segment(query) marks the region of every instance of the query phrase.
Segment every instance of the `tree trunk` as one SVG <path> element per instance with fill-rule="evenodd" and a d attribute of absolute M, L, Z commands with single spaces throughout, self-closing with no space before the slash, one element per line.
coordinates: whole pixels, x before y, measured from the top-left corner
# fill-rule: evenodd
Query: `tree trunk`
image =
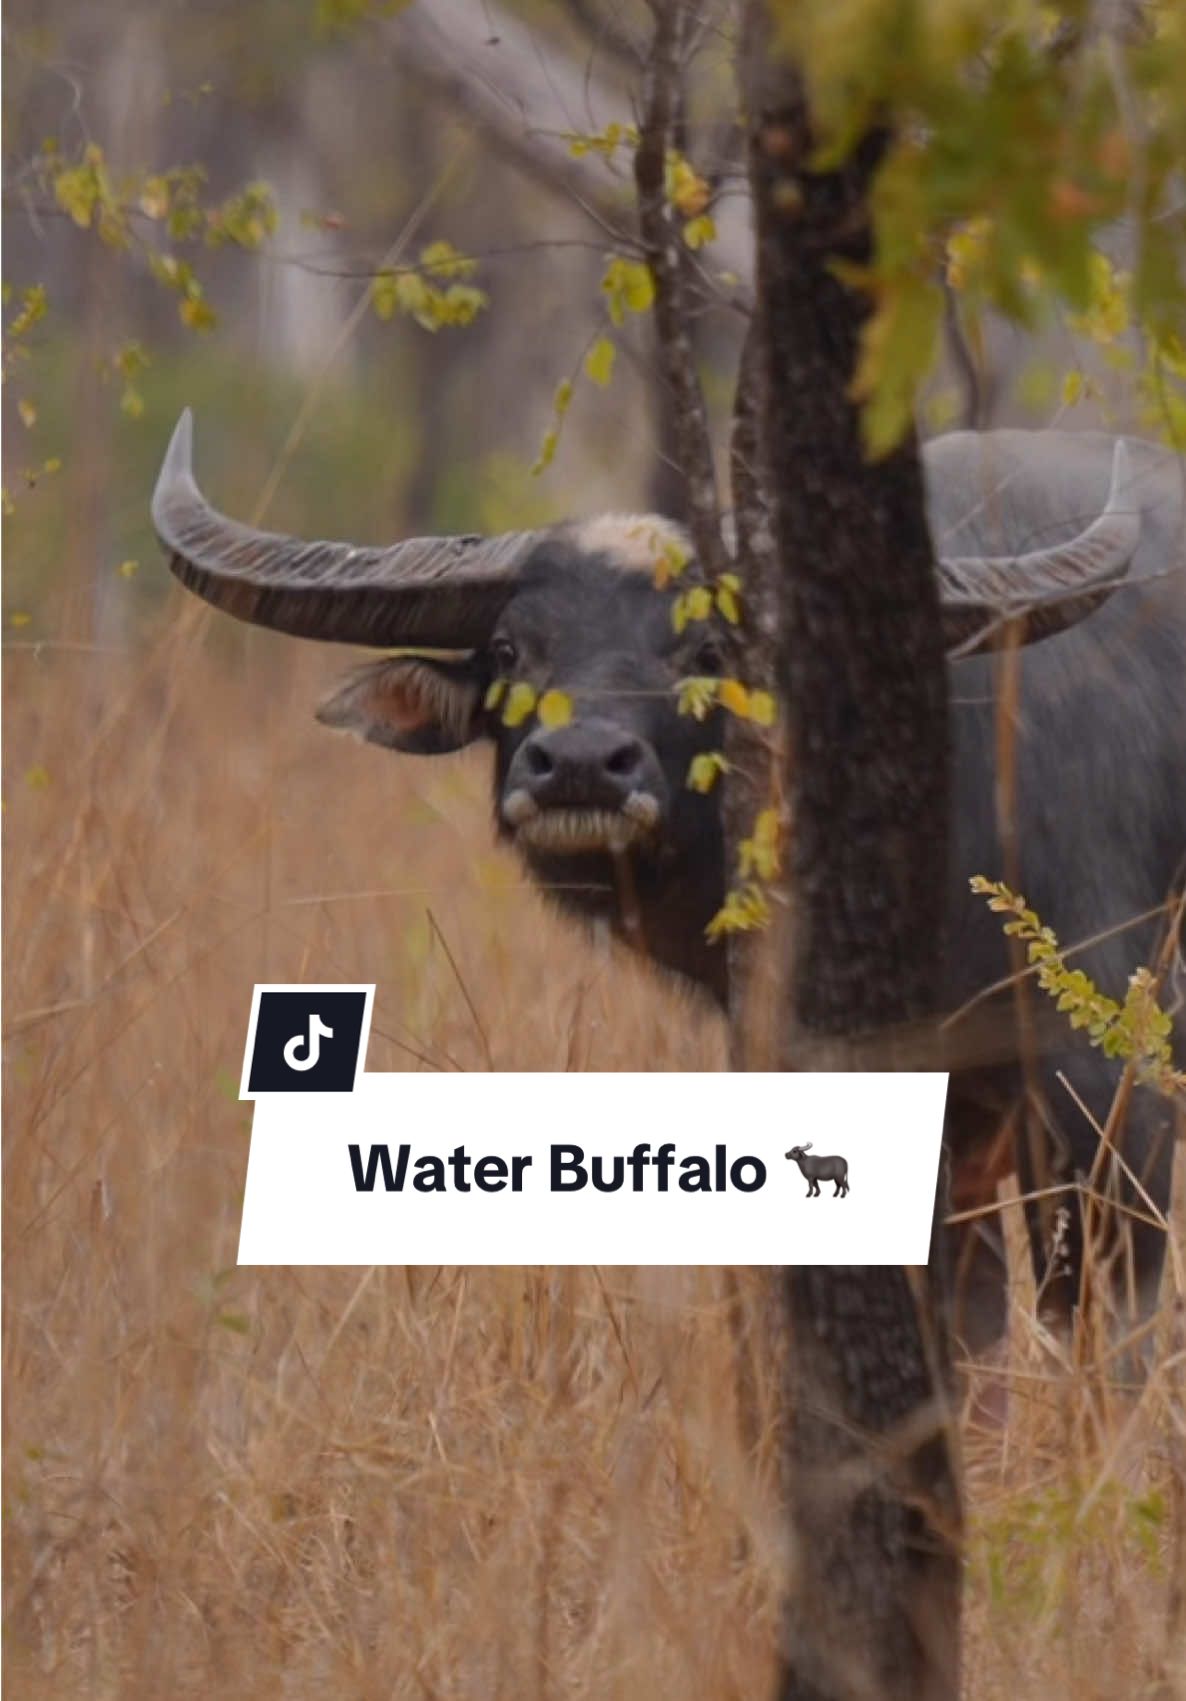
<path fill-rule="evenodd" d="M 787 720 L 782 778 L 792 826 L 789 868 L 791 951 L 777 1024 L 778 1067 L 855 1067 L 860 1035 L 915 1028 L 937 1005 L 940 961 L 939 914 L 946 871 L 947 754 L 946 691 L 938 602 L 917 445 L 913 438 L 876 464 L 866 462 L 850 387 L 868 298 L 836 279 L 833 262 L 869 259 L 868 187 L 887 138 L 870 133 L 839 169 L 812 171 L 813 144 L 803 83 L 793 67 L 774 59 L 765 0 L 748 0 L 742 69 L 758 247 L 757 374 L 758 451 L 775 546 L 766 556 L 782 621 L 775 666 Z M 790 1342 L 787 1483 L 795 1542 L 780 1691 L 784 1701 L 946 1701 L 958 1694 L 959 1498 L 947 1398 L 946 1322 L 937 1260 L 925 1271 L 842 1268 L 792 1269 L 782 1278 Z M 746 601 L 770 602 L 769 586 L 749 588 Z M 742 986 L 734 1004 L 735 1021 L 748 1002 Z"/>

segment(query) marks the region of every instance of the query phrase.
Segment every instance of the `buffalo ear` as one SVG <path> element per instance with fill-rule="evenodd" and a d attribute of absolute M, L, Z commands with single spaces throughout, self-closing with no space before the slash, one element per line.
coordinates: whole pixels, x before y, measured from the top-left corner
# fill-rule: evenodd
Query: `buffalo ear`
<path fill-rule="evenodd" d="M 481 710 L 484 680 L 476 658 L 446 659 L 423 656 L 390 657 L 358 669 L 318 706 L 315 717 L 325 725 L 349 731 L 378 745 L 412 754 L 437 755 L 457 750 L 482 734 Z"/>

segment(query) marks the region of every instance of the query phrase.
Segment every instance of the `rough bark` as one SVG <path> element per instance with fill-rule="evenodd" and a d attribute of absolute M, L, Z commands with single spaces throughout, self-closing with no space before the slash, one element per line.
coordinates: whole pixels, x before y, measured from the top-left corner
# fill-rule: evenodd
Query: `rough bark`
<path fill-rule="evenodd" d="M 655 287 L 654 309 L 660 374 L 670 397 L 680 463 L 687 492 L 689 526 L 700 567 L 714 579 L 728 565 L 721 536 L 716 480 L 706 412 L 693 361 L 683 250 L 668 208 L 665 184 L 667 153 L 674 144 L 682 55 L 689 9 L 683 0 L 652 0 L 655 30 L 644 73 L 639 141 L 634 160 L 641 237 Z"/>
<path fill-rule="evenodd" d="M 784 757 L 794 830 L 789 862 L 795 936 L 788 1007 L 780 1012 L 781 1067 L 802 1067 L 802 1038 L 812 1039 L 812 1065 L 851 1066 L 853 1037 L 919 1023 L 935 1006 L 941 957 L 936 918 L 945 871 L 947 776 L 946 700 L 939 614 L 917 446 L 912 439 L 875 465 L 866 462 L 850 386 L 867 300 L 835 277 L 834 261 L 868 259 L 867 193 L 885 138 L 869 134 L 839 170 L 812 171 L 813 142 L 803 84 L 793 68 L 774 57 L 765 4 L 749 0 L 742 65 L 756 225 L 762 468 L 770 509 L 782 629 L 775 664 L 789 725 Z M 946 1400 L 945 1318 L 935 1260 L 928 1272 L 828 1268 L 789 1270 L 783 1284 L 790 1339 L 786 1478 L 795 1544 L 780 1690 L 784 1701 L 947 1701 L 958 1693 L 959 1497 Z"/>
<path fill-rule="evenodd" d="M 744 588 L 745 638 L 744 661 L 738 665 L 748 685 L 776 692 L 782 624 L 778 559 L 762 468 L 762 427 L 767 401 L 764 351 L 756 318 L 750 323 L 739 363 L 730 448 L 730 478 L 734 518 L 736 569 Z M 727 936 L 731 1066 L 735 1069 L 766 1071 L 779 1069 L 784 1051 L 783 1016 L 789 1002 L 790 916 L 784 897 L 776 893 L 767 929 Z M 741 843 L 751 834 L 759 812 L 772 808 L 786 814 L 784 727 L 765 732 L 750 721 L 729 717 L 724 748 L 731 771 L 722 802 L 728 867 L 737 871 Z"/>

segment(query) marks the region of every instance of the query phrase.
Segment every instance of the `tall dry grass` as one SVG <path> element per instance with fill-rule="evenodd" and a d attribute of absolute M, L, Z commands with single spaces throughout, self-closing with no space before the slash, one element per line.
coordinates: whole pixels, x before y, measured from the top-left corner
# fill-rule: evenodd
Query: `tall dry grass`
<path fill-rule="evenodd" d="M 709 1017 L 555 921 L 491 841 L 483 758 L 420 764 L 338 741 L 308 718 L 333 665 L 325 653 L 209 623 L 178 600 L 141 660 L 78 649 L 14 650 L 6 668 L 5 1572 L 7 1680 L 13 1697 L 460 1697 L 762 1697 L 770 1687 L 784 1540 L 776 1502 L 777 1370 L 733 1325 L 759 1312 L 763 1276 L 706 1270 L 234 1270 L 249 1124 L 235 1090 L 253 981 L 315 979 L 378 982 L 372 1068 L 617 1070 L 721 1067 L 722 1037 Z M 1032 1294 L 1016 1244 L 1014 1320 L 1006 1362 L 975 1373 L 965 1428 L 969 1473 L 969 1695 L 978 1701 L 1183 1695 L 1185 1542 L 1182 1292 L 1168 1286 L 1158 1367 L 1142 1390 L 1117 1390 L 1086 1371 L 1065 1375 L 1032 1321 Z M 985 1425 L 986 1388 L 1003 1377 L 1011 1390 L 1006 1423 Z M 737 1408 L 738 1369 L 750 1387 L 744 1424 Z"/>

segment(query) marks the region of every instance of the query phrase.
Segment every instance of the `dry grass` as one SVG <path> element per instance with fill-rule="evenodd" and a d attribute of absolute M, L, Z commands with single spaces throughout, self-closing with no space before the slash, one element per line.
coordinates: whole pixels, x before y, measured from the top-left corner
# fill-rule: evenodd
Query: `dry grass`
<path fill-rule="evenodd" d="M 8 658 L 5 1215 L 6 1675 L 14 1696 L 457 1697 L 763 1697 L 770 1685 L 782 1536 L 774 1495 L 775 1373 L 752 1361 L 759 1445 L 739 1440 L 731 1285 L 718 1270 L 234 1271 L 249 1118 L 233 1096 L 254 980 L 377 980 L 372 1067 L 621 1070 L 720 1067 L 722 1038 L 710 1020 L 554 922 L 490 840 L 483 759 L 421 765 L 343 743 L 312 725 L 308 712 L 331 670 L 325 654 L 219 626 L 177 601 L 150 657 L 139 665 L 82 651 L 16 652 Z M 1184 1674 L 1168 1675 L 1167 1635 L 1186 1586 L 1181 1319 L 1167 1304 L 1160 1369 L 1141 1393 L 1123 1394 L 1053 1372 L 1019 1276 L 1006 1426 L 966 1425 L 971 1503 L 968 1693 L 978 1701 L 1186 1695 Z M 760 1276 L 743 1272 L 739 1297 L 754 1308 Z"/>

